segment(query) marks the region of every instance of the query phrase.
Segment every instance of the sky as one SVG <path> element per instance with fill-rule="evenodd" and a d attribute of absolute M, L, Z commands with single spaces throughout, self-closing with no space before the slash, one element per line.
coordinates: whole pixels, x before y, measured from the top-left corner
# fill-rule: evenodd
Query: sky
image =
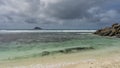
<path fill-rule="evenodd" d="M 114 23 L 119 23 L 120 21 L 120 0 L 0 0 L 0 29 L 34 29 L 34 27 L 40 27 L 44 29 L 99 29 L 104 27 L 109 26 Z"/>

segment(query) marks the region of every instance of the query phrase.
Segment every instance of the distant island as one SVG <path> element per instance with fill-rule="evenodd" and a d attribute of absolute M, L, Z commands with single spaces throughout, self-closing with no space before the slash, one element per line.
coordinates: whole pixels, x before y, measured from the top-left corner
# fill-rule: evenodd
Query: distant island
<path fill-rule="evenodd" d="M 42 28 L 40 27 L 36 27 L 33 29 L 38 30 L 42 30 Z"/>

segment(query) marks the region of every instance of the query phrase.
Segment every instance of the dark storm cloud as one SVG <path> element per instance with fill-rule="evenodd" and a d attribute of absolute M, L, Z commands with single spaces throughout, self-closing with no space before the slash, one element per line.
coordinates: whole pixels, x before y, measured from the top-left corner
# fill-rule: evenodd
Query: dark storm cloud
<path fill-rule="evenodd" d="M 112 24 L 109 22 L 120 22 L 119 17 L 120 19 L 120 11 L 119 7 L 120 1 L 118 0 L 0 0 L 0 28 L 14 28 L 14 27 L 11 26 L 18 26 L 16 28 L 32 28 L 37 25 L 38 26 L 48 28 L 64 28 L 75 29 L 75 28 L 79 29 L 85 28 L 82 26 L 90 26 L 88 27 L 84 27 L 87 29 L 94 28 L 92 27 L 97 28 L 97 26 L 102 27 L 103 24 L 107 25 Z"/>
<path fill-rule="evenodd" d="M 46 13 L 47 11 L 47 15 L 48 13 L 51 17 L 52 16 L 62 19 L 74 19 L 78 18 L 89 17 L 89 14 L 87 12 L 88 9 L 94 6 L 96 6 L 105 0 L 88 0 L 90 1 L 86 0 L 65 0 L 54 4 L 50 4 L 50 5 L 47 10 Z"/>

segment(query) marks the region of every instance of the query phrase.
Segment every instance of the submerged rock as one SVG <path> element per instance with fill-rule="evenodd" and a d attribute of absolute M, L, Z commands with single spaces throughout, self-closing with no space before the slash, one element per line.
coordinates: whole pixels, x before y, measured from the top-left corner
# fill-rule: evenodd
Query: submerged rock
<path fill-rule="evenodd" d="M 120 24 L 116 23 L 114 24 L 110 27 L 106 27 L 102 29 L 97 30 L 94 34 L 102 36 L 115 36 L 120 38 Z"/>

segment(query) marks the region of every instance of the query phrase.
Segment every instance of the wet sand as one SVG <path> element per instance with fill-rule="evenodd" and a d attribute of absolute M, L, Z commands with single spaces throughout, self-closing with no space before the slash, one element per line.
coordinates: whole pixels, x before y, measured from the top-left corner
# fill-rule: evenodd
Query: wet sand
<path fill-rule="evenodd" d="M 9 61 L 5 61 L 1 63 L 0 64 L 0 68 L 120 68 L 120 52 L 115 50 L 107 52 L 106 51 L 103 55 L 102 52 L 103 51 L 99 51 L 97 52 L 93 51 L 93 53 L 89 52 L 74 53 L 68 54 L 60 54 L 47 56 L 40 58 L 41 57 L 35 58 L 31 58 L 19 60 Z"/>

